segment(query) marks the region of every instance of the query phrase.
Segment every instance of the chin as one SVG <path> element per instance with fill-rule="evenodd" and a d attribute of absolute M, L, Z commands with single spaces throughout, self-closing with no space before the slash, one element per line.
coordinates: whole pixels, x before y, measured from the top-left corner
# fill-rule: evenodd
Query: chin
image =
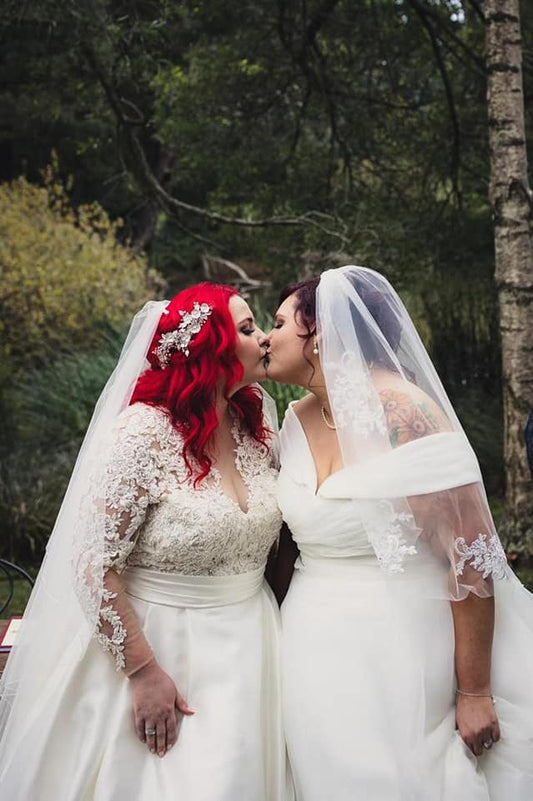
<path fill-rule="evenodd" d="M 294 383 L 290 376 L 287 376 L 282 369 L 277 368 L 276 365 L 272 365 L 270 364 L 267 369 L 266 374 L 266 378 L 270 379 L 282 384 L 290 384 Z"/>
<path fill-rule="evenodd" d="M 255 383 L 266 380 L 268 376 L 264 368 L 258 367 L 257 369 L 245 375 L 241 381 L 242 386 Z"/>

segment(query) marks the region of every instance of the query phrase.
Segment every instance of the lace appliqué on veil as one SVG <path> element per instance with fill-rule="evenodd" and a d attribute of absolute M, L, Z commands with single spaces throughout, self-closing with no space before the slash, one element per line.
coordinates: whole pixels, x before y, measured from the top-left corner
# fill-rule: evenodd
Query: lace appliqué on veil
<path fill-rule="evenodd" d="M 331 386 L 328 390 L 337 425 L 342 428 L 350 426 L 355 433 L 367 437 L 374 431 L 383 435 L 387 435 L 387 427 L 383 407 L 376 396 L 371 382 L 356 355 L 353 351 L 347 351 L 342 357 L 340 364 L 332 364 L 327 366 L 329 373 L 333 379 Z"/>
<path fill-rule="evenodd" d="M 390 574 L 404 572 L 405 557 L 416 554 L 418 549 L 413 545 L 408 545 L 404 531 L 410 531 L 417 535 L 419 530 L 416 526 L 413 515 L 409 513 L 398 511 L 390 501 L 383 500 L 378 503 L 376 510 L 372 513 L 374 518 L 369 538 L 381 567 Z"/>
<path fill-rule="evenodd" d="M 455 552 L 460 557 L 455 566 L 456 575 L 461 576 L 468 563 L 481 574 L 484 580 L 490 575 L 497 580 L 505 577 L 506 555 L 496 534 L 489 535 L 479 533 L 476 539 L 468 545 L 464 537 L 457 538 L 455 542 Z"/>

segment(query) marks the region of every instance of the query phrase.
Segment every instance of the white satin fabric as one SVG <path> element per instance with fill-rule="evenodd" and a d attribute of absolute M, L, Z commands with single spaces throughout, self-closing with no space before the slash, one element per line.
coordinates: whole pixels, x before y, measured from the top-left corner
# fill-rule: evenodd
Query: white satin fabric
<path fill-rule="evenodd" d="M 196 715 L 182 719 L 177 744 L 162 758 L 152 755 L 134 734 L 129 682 L 93 640 L 82 660 L 68 650 L 56 666 L 56 677 L 30 714 L 24 740 L 13 748 L 0 780 L 0 798 L 12 801 L 242 801 L 282 801 L 285 797 L 285 747 L 281 733 L 277 607 L 260 569 L 245 574 L 225 576 L 195 576 L 164 573 L 140 568 L 128 568 L 123 575 L 133 608 L 162 668 L 170 675 Z"/>
<path fill-rule="evenodd" d="M 358 515 L 357 484 L 350 483 L 347 469 L 333 475 L 317 490 L 315 471 L 305 434 L 293 410 L 289 408 L 281 434 L 281 470 L 278 486 L 278 502 L 302 554 L 282 608 L 282 677 L 284 717 L 289 757 L 298 801 L 355 801 L 530 801 L 533 797 L 533 598 L 507 568 L 505 578 L 495 581 L 496 613 L 492 681 L 502 733 L 502 741 L 476 759 L 455 731 L 454 637 L 450 603 L 446 598 L 446 569 L 420 540 L 408 571 L 392 576 L 381 569 Z M 361 475 L 361 483 L 371 481 Z"/>

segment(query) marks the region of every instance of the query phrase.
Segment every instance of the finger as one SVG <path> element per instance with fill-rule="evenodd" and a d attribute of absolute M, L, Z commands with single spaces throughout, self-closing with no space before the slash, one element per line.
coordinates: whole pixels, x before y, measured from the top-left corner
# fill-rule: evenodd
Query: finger
<path fill-rule="evenodd" d="M 480 740 L 478 737 L 466 742 L 472 752 L 476 756 L 480 756 L 484 750 Z"/>
<path fill-rule="evenodd" d="M 175 714 L 172 714 L 167 718 L 166 723 L 167 751 L 176 743 L 177 737 L 177 720 Z"/>
<path fill-rule="evenodd" d="M 500 740 L 501 736 L 500 726 L 499 725 L 498 721 L 497 721 L 492 725 L 492 729 L 491 734 L 493 742 L 496 743 Z"/>
<path fill-rule="evenodd" d="M 162 757 L 166 752 L 167 748 L 166 737 L 166 722 L 163 718 L 163 720 L 158 721 L 156 728 L 156 745 L 158 756 Z"/>
<path fill-rule="evenodd" d="M 137 736 L 142 743 L 146 742 L 145 731 L 145 721 L 143 718 L 134 716 L 134 723 L 135 729 Z"/>
<path fill-rule="evenodd" d="M 151 753 L 156 753 L 156 733 L 157 731 L 155 723 L 145 723 L 145 741 Z"/>
<path fill-rule="evenodd" d="M 192 715 L 196 713 L 189 707 L 185 699 L 177 691 L 176 696 L 175 706 L 182 714 L 187 715 Z"/>

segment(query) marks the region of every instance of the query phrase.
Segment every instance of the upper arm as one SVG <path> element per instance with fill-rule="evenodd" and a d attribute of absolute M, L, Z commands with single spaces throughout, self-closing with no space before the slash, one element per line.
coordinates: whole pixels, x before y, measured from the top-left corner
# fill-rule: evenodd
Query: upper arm
<path fill-rule="evenodd" d="M 393 447 L 397 447 L 420 438 L 452 429 L 449 421 L 437 404 L 427 395 L 421 391 L 414 391 L 393 387 L 379 389 L 379 395 L 384 411 L 390 440 Z"/>
<path fill-rule="evenodd" d="M 139 529 L 146 517 L 148 507 L 159 501 L 164 488 L 163 453 L 163 444 L 156 410 L 141 409 L 135 412 L 128 412 L 115 428 L 105 462 L 99 499 L 105 518 L 104 566 L 120 570 L 133 547 Z"/>

